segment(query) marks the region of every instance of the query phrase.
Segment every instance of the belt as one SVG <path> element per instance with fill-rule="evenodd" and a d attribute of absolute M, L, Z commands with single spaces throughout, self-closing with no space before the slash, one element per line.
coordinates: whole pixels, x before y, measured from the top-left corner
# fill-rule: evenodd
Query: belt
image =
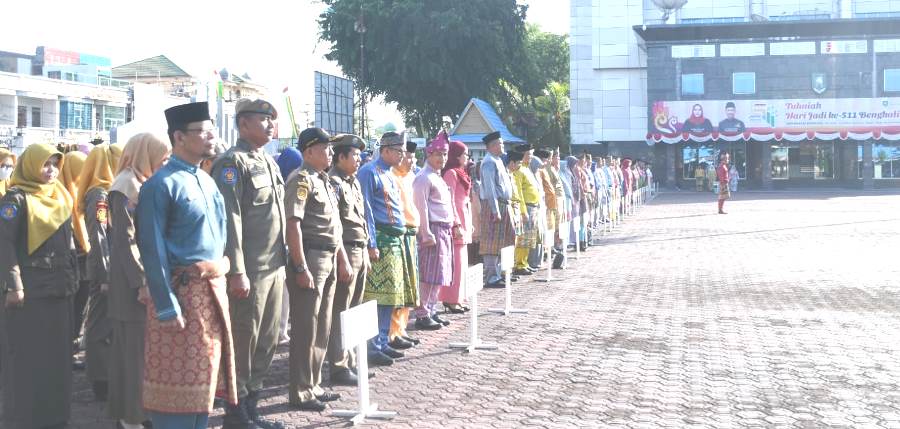
<path fill-rule="evenodd" d="M 311 249 L 323 251 L 329 251 L 333 252 L 337 249 L 337 245 L 333 244 L 317 242 L 307 241 L 303 241 L 303 249 Z"/>
<path fill-rule="evenodd" d="M 367 242 L 363 241 L 345 241 L 343 242 L 345 247 L 356 248 L 366 248 L 367 246 Z"/>
<path fill-rule="evenodd" d="M 532 204 L 526 203 L 526 206 L 532 208 L 538 208 L 539 206 L 539 204 Z"/>

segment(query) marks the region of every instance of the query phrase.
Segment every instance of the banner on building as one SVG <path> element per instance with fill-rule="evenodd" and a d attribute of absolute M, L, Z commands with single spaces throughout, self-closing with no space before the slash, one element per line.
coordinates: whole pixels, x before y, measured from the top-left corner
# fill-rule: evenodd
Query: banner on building
<path fill-rule="evenodd" d="M 778 141 L 783 139 L 793 141 L 818 139 L 825 140 L 843 139 L 862 140 L 875 139 L 900 140 L 900 97 L 886 98 L 807 99 L 751 100 L 656 101 L 651 106 L 648 140 L 656 142 L 675 143 L 688 140 L 703 142 L 713 140 L 735 141 L 739 140 Z"/>

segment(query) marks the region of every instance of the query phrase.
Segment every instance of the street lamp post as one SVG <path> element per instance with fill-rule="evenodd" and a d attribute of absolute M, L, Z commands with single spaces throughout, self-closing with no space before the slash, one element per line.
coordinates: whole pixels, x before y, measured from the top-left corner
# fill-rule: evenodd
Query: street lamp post
<path fill-rule="evenodd" d="M 364 141 L 367 141 L 366 128 L 366 99 L 364 90 L 365 86 L 365 76 L 366 72 L 365 65 L 365 55 L 364 53 L 366 28 L 364 22 L 364 18 L 361 14 L 354 26 L 355 31 L 360 34 L 360 77 L 358 82 L 360 98 L 360 135 Z"/>

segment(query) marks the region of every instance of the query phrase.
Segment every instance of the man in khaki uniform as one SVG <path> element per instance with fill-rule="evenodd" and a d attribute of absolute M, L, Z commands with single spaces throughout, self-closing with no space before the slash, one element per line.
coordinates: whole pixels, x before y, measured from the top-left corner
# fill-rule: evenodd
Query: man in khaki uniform
<path fill-rule="evenodd" d="M 236 367 L 239 403 L 235 406 L 227 406 L 224 421 L 224 429 L 254 428 L 254 422 L 271 426 L 277 424 L 261 420 L 257 411 L 258 393 L 274 356 L 278 338 L 278 327 L 280 322 L 286 258 L 285 250 L 284 183 L 277 164 L 262 148 L 272 139 L 277 112 L 271 103 L 261 100 L 240 99 L 236 106 L 236 124 L 240 135 L 237 143 L 214 162 L 211 174 L 224 198 L 227 217 L 227 238 L 225 254 L 231 260 L 231 270 L 227 275 Z"/>
<path fill-rule="evenodd" d="M 327 357 L 331 364 L 330 373 L 331 383 L 356 386 L 357 378 L 352 369 L 354 361 L 353 351 L 342 349 L 340 313 L 361 303 L 364 290 L 369 262 L 367 249 L 368 237 L 363 196 L 356 174 L 361 163 L 360 154 L 365 148 L 364 140 L 354 135 L 343 134 L 333 137 L 332 142 L 335 152 L 329 175 L 337 197 L 339 212 L 343 228 L 342 238 L 346 258 L 338 261 L 339 265 L 349 266 L 350 275 L 348 279 L 338 279 L 336 287 L 332 312 L 332 328 L 328 348 Z"/>
<path fill-rule="evenodd" d="M 289 291 L 291 327 L 289 401 L 291 405 L 301 410 L 322 411 L 326 408 L 324 402 L 337 400 L 341 395 L 324 391 L 320 385 L 322 380 L 321 372 L 329 340 L 332 318 L 332 307 L 338 278 L 345 282 L 350 276 L 348 267 L 337 262 L 346 259 L 342 241 L 342 228 L 337 200 L 326 170 L 331 164 L 333 155 L 330 135 L 320 128 L 308 128 L 300 134 L 298 145 L 304 160 L 300 168 L 288 177 L 285 204 L 288 219 L 286 236 L 289 254 Z"/>

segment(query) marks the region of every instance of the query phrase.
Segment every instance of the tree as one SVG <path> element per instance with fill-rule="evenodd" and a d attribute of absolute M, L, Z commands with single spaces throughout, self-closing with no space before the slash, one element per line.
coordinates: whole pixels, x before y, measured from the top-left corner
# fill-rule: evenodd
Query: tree
<path fill-rule="evenodd" d="M 543 32 L 537 25 L 528 25 L 521 55 L 517 62 L 517 66 L 509 76 L 502 81 L 492 99 L 498 107 L 498 112 L 514 133 L 518 134 L 530 142 L 545 146 L 568 146 L 570 136 L 568 80 L 569 76 L 569 48 L 566 36 Z"/>
<path fill-rule="evenodd" d="M 455 118 L 471 97 L 487 98 L 497 92 L 501 79 L 512 75 L 523 48 L 526 6 L 517 5 L 516 0 L 322 0 L 329 7 L 319 18 L 322 39 L 331 42 L 332 47 L 326 58 L 337 62 L 345 75 L 355 80 L 367 97 L 383 95 L 387 102 L 396 102 L 408 123 L 417 125 L 419 135 L 432 135 L 439 129 L 443 115 Z M 365 59 L 365 72 L 361 72 L 361 57 Z M 365 27 L 365 34 L 356 31 Z"/>

